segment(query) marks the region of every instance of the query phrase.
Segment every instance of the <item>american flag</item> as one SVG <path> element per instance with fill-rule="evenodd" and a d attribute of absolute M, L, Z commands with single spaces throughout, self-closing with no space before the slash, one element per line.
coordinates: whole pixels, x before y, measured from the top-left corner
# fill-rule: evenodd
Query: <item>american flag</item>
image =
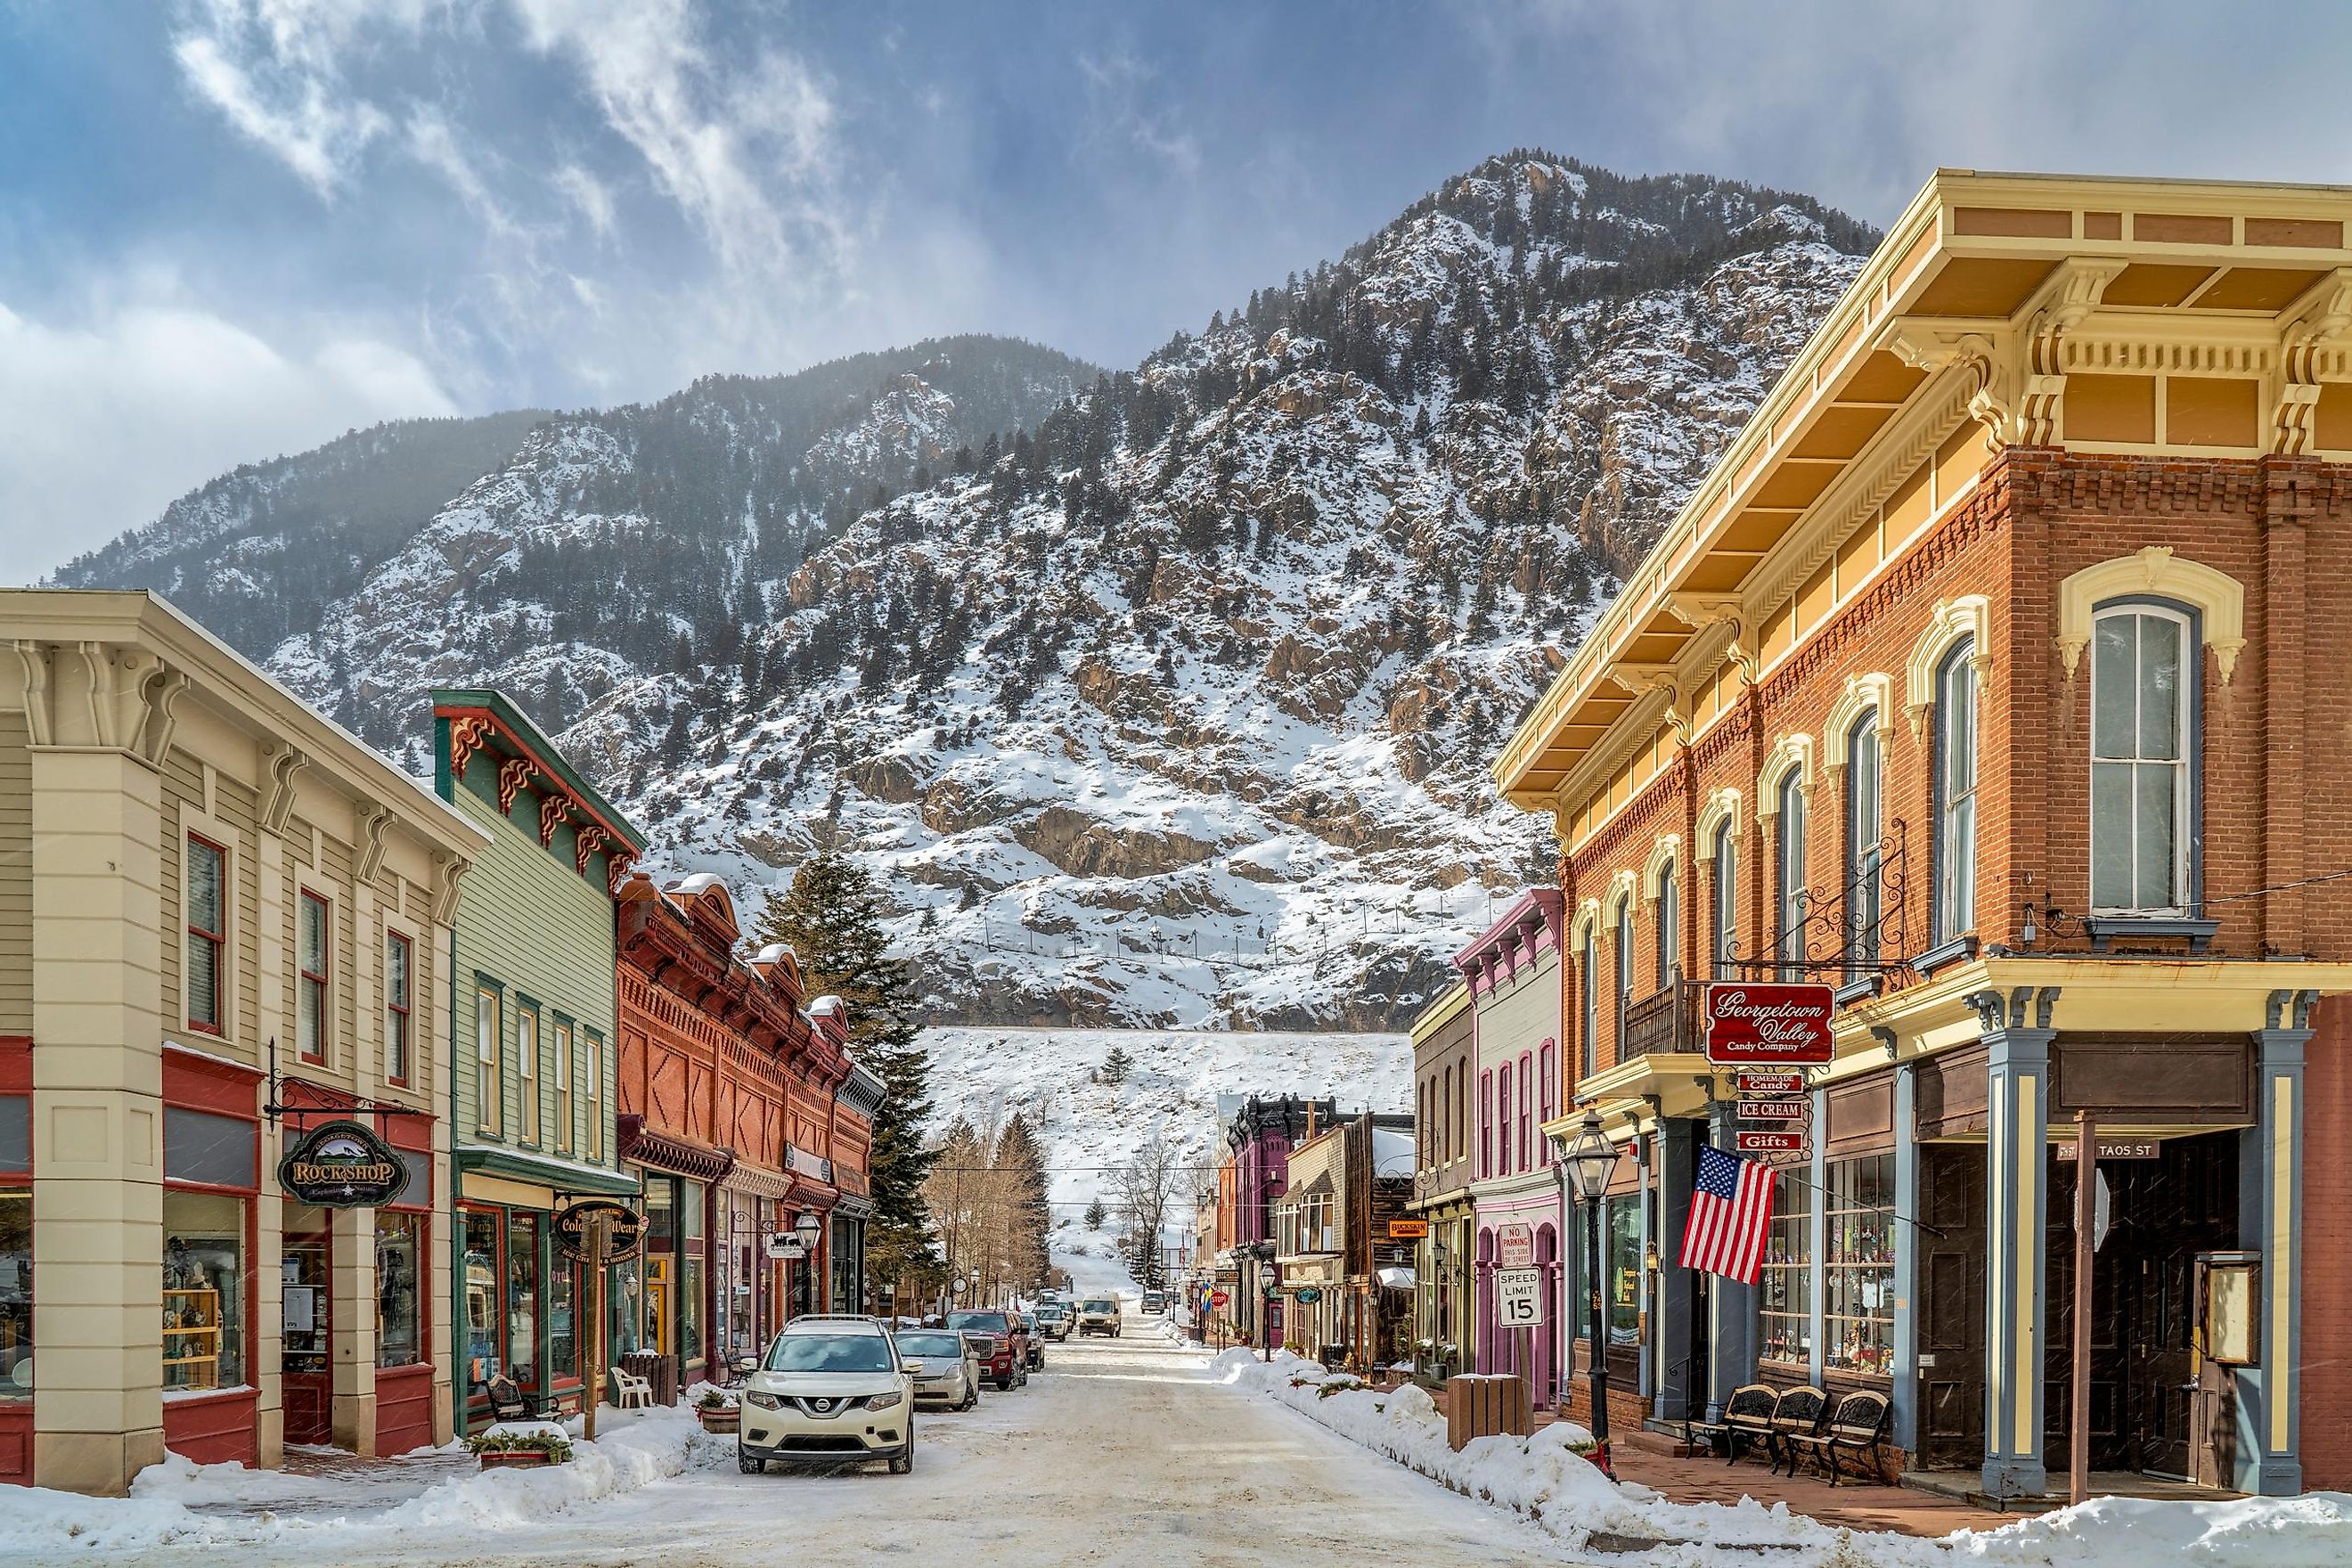
<path fill-rule="evenodd" d="M 1771 1215 L 1772 1173 L 1764 1164 L 1703 1145 L 1679 1261 L 1683 1268 L 1706 1269 L 1748 1286 L 1756 1284 Z"/>

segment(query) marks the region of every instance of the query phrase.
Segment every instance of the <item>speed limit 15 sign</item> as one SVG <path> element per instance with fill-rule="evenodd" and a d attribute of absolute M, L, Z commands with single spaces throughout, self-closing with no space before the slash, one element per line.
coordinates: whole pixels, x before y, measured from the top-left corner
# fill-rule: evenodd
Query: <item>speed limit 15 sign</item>
<path fill-rule="evenodd" d="M 1535 1268 L 1497 1270 L 1494 1276 L 1496 1296 L 1498 1324 L 1504 1328 L 1529 1328 L 1542 1326 L 1544 1318 L 1540 1289 L 1541 1271 Z"/>

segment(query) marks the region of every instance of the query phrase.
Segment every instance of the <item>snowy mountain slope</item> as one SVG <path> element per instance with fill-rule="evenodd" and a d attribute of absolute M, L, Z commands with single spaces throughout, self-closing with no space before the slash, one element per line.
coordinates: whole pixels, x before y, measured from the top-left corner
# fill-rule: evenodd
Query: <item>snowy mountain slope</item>
<path fill-rule="evenodd" d="M 855 416 L 789 430 L 743 383 L 705 383 L 665 405 L 550 422 L 267 658 L 296 688 L 414 761 L 423 754 L 417 693 L 435 680 L 488 681 L 513 691 L 650 833 L 667 865 L 721 873 L 754 905 L 821 837 L 852 849 L 884 877 L 937 1016 L 971 1023 L 1392 1028 L 1445 983 L 1444 958 L 1506 899 L 1550 873 L 1543 824 L 1494 801 L 1485 762 L 1859 266 L 1869 231 L 1803 197 L 1695 177 L 1633 180 L 1532 152 L 1491 160 L 1432 194 L 1342 258 L 1263 291 L 1122 374 L 1083 384 L 1013 364 L 997 374 L 1035 392 L 974 445 L 973 394 L 932 371 L 868 380 Z"/>
<path fill-rule="evenodd" d="M 1221 1147 L 1215 1104 L 1220 1094 L 1295 1095 L 1335 1098 L 1342 1110 L 1401 1110 L 1412 1104 L 1410 1041 L 1397 1034 L 935 1027 L 921 1034 L 933 1063 L 934 1135 L 959 1114 L 977 1127 L 998 1125 L 1018 1111 L 1029 1120 L 1046 1153 L 1056 1262 L 1084 1279 L 1108 1264 L 1116 1223 L 1090 1232 L 1082 1216 L 1093 1199 L 1117 1210 L 1114 1171 L 1156 1135 L 1178 1148 L 1188 1175 L 1170 1210 L 1171 1225 L 1190 1227 L 1195 1191 L 1212 1188 Z M 1116 1045 L 1134 1059 L 1122 1083 L 1109 1084 L 1093 1076 Z"/>

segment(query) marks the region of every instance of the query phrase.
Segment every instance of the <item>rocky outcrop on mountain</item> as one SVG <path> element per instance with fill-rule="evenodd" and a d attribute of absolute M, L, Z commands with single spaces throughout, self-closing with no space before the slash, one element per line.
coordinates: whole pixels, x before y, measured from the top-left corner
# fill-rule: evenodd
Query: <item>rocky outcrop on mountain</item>
<path fill-rule="evenodd" d="M 1444 957 L 1521 887 L 1550 875 L 1545 825 L 1494 800 L 1488 757 L 1858 268 L 1872 234 L 1806 198 L 1695 177 L 1631 181 L 1541 153 L 1494 158 L 1441 188 L 1340 259 L 1267 289 L 1117 375 L 1055 378 L 1036 363 L 998 375 L 1038 394 L 976 437 L 972 393 L 932 367 L 891 365 L 821 429 L 783 420 L 743 383 L 706 383 L 656 407 L 550 420 L 268 655 L 277 671 L 382 742 L 421 757 L 415 692 L 434 680 L 493 681 L 542 719 L 680 868 L 724 872 L 752 900 L 822 837 L 857 852 L 887 879 L 900 941 L 943 1017 L 979 1023 L 1393 1027 L 1444 983 Z"/>

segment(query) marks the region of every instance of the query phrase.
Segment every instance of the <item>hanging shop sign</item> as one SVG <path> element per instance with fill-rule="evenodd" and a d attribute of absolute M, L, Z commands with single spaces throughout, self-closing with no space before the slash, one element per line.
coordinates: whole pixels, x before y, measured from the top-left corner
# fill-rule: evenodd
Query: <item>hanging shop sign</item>
<path fill-rule="evenodd" d="M 1530 1225 L 1522 1221 L 1502 1225 L 1497 1230 L 1497 1267 L 1506 1269 L 1526 1268 L 1533 1266 L 1533 1232 Z"/>
<path fill-rule="evenodd" d="M 1800 1131 L 1754 1131 L 1741 1130 L 1735 1132 L 1735 1151 L 1740 1153 L 1803 1153 L 1808 1147 L 1805 1132 Z"/>
<path fill-rule="evenodd" d="M 1314 1287 L 1307 1287 L 1298 1289 L 1296 1293 L 1296 1300 L 1302 1305 L 1315 1304 L 1321 1300 L 1321 1290 Z"/>
<path fill-rule="evenodd" d="M 1832 987 L 1817 984 L 1723 982 L 1706 984 L 1701 994 L 1701 1024 L 1705 1053 L 1710 1062 L 1727 1065 L 1786 1066 L 1825 1064 L 1834 1058 Z"/>
<path fill-rule="evenodd" d="M 765 1250 L 768 1259 L 781 1261 L 801 1261 L 807 1258 L 806 1245 L 797 1233 L 781 1233 L 769 1236 L 766 1240 Z"/>
<path fill-rule="evenodd" d="M 1529 1268 L 1498 1269 L 1494 1276 L 1499 1326 L 1507 1329 L 1540 1327 L 1545 1321 L 1540 1290 L 1541 1270 Z"/>
<path fill-rule="evenodd" d="M 1803 1074 L 1797 1072 L 1768 1071 L 1742 1071 L 1734 1075 L 1736 1091 L 1739 1096 L 1765 1098 L 1799 1094 L 1804 1089 Z"/>
<path fill-rule="evenodd" d="M 407 1165 L 372 1130 L 355 1121 L 338 1120 L 309 1130 L 282 1158 L 278 1172 L 280 1187 L 302 1205 L 332 1208 L 366 1208 L 391 1203 L 404 1190 L 408 1179 Z"/>
<path fill-rule="evenodd" d="M 1805 1100 L 1798 1099 L 1774 1100 L 1742 1100 L 1737 1102 L 1737 1115 L 1744 1121 L 1786 1122 L 1805 1121 L 1809 1108 Z"/>
<path fill-rule="evenodd" d="M 642 1243 L 643 1216 L 626 1204 L 616 1199 L 594 1198 L 575 1200 L 556 1212 L 553 1230 L 559 1249 L 575 1262 L 621 1262 L 636 1255 Z M 599 1219 L 604 1221 L 604 1255 L 601 1260 L 590 1256 L 593 1228 Z"/>
<path fill-rule="evenodd" d="M 1387 1223 L 1389 1238 L 1392 1240 L 1409 1240 L 1424 1238 L 1428 1234 L 1429 1226 L 1427 1221 L 1404 1219 L 1392 1219 Z"/>

